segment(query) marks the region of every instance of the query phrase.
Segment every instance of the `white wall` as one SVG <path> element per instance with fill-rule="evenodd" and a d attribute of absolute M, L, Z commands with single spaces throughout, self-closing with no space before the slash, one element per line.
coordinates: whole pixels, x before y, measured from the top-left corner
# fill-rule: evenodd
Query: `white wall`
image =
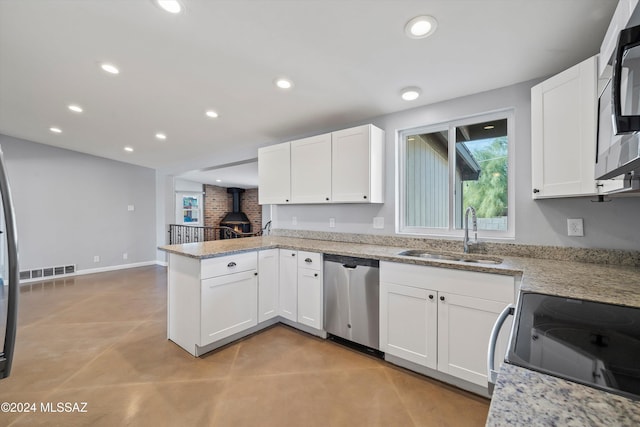
<path fill-rule="evenodd" d="M 393 235 L 395 231 L 395 178 L 396 170 L 395 151 L 397 132 L 404 129 L 444 122 L 473 115 L 506 108 L 515 108 L 515 146 L 516 201 L 515 205 L 516 221 L 516 233 L 515 242 L 525 244 L 548 245 L 618 249 L 640 249 L 640 226 L 637 219 L 640 212 L 640 198 L 616 199 L 609 203 L 592 203 L 590 198 L 559 199 L 538 201 L 531 200 L 530 88 L 538 81 L 532 81 L 427 106 L 412 109 L 352 124 L 354 126 L 366 123 L 372 123 L 386 131 L 386 202 L 382 205 L 283 205 L 273 208 L 273 228 L 278 228 Z M 566 218 L 584 218 L 585 237 L 566 237 Z M 373 230 L 371 221 L 377 216 L 384 217 L 385 226 L 384 230 Z M 329 218 L 335 218 L 336 228 L 328 228 Z M 297 221 L 297 225 L 293 225 L 293 216 Z"/>
<path fill-rule="evenodd" d="M 20 270 L 76 264 L 78 270 L 106 269 L 127 264 L 156 262 L 156 175 L 154 170 L 1 135 L 0 144 L 4 153 L 7 170 L 14 200 L 19 242 Z M 100 262 L 94 263 L 94 256 L 100 256 Z M 128 205 L 134 205 L 134 211 L 128 211 Z M 128 259 L 123 261 L 123 253 L 128 253 Z"/>

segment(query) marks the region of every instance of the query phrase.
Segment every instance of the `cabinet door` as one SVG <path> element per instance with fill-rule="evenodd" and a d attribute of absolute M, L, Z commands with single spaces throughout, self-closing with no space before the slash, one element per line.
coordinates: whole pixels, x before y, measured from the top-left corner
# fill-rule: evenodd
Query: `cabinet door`
<path fill-rule="evenodd" d="M 597 124 L 597 55 L 531 88 L 531 118 L 532 174 L 533 198 L 563 197 L 593 195 L 597 193 L 594 170 Z"/>
<path fill-rule="evenodd" d="M 288 142 L 258 149 L 258 166 L 259 182 L 258 186 L 259 204 L 285 204 L 290 202 L 291 196 L 290 143 Z"/>
<path fill-rule="evenodd" d="M 279 262 L 278 249 L 260 250 L 258 257 L 258 322 L 262 322 L 278 315 L 278 266 Z"/>
<path fill-rule="evenodd" d="M 332 133 L 332 201 L 337 202 L 371 202 L 382 203 L 382 183 L 383 131 L 371 125 L 365 125 Z"/>
<path fill-rule="evenodd" d="M 291 197 L 292 203 L 325 203 L 331 201 L 331 134 L 325 134 L 291 142 Z"/>
<path fill-rule="evenodd" d="M 487 355 L 488 345 L 492 328 L 499 314 L 506 305 L 505 303 L 471 297 L 439 292 L 438 297 L 438 370 L 482 386 L 487 386 Z M 496 366 L 500 365 L 504 359 L 510 328 L 503 327 L 504 333 L 500 335 L 496 349 L 496 358 L 499 362 Z"/>
<path fill-rule="evenodd" d="M 436 292 L 392 283 L 380 282 L 380 350 L 389 354 L 434 369 L 437 365 L 437 307 Z"/>
<path fill-rule="evenodd" d="M 317 270 L 305 268 L 298 270 L 298 317 L 297 322 L 318 329 L 322 329 L 323 323 L 323 289 L 322 272 Z"/>
<path fill-rule="evenodd" d="M 279 249 L 279 311 L 281 316 L 292 321 L 297 321 L 297 259 L 297 251 Z"/>
<path fill-rule="evenodd" d="M 201 330 L 200 345 L 203 346 L 247 329 L 257 324 L 257 272 L 253 270 L 202 280 L 201 285 Z"/>

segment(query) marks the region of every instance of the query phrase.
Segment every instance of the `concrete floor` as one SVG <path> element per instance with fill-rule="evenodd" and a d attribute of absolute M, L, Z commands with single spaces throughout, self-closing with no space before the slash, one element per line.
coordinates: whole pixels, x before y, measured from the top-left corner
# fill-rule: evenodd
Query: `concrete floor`
<path fill-rule="evenodd" d="M 278 325 L 197 359 L 166 339 L 166 269 L 152 266 L 26 285 L 21 288 L 16 352 L 11 377 L 0 382 L 0 401 L 28 405 L 29 413 L 0 412 L 0 425 L 27 426 L 148 426 L 480 426 L 484 425 L 489 407 L 488 400 L 393 366 L 383 361 L 282 325 Z M 67 408 L 87 412 L 52 412 L 59 404 Z"/>

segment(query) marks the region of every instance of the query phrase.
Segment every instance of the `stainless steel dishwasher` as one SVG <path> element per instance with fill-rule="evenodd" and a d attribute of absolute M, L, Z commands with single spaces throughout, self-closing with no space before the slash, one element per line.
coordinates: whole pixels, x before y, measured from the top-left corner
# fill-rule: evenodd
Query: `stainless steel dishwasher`
<path fill-rule="evenodd" d="M 379 351 L 379 261 L 375 260 L 324 254 L 324 328 L 329 334 Z"/>

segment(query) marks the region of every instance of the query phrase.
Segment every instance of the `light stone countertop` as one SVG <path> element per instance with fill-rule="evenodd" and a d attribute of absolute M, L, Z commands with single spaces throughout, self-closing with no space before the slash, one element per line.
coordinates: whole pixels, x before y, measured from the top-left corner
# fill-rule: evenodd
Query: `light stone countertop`
<path fill-rule="evenodd" d="M 546 426 L 573 426 L 577 427 L 596 426 L 640 426 L 640 403 L 615 394 L 609 393 L 579 384 L 512 365 L 503 364 L 497 380 L 486 425 L 493 427 L 508 427 L 525 426 L 529 427 Z"/>
<path fill-rule="evenodd" d="M 415 245 L 404 247 L 275 236 L 258 237 L 166 246 L 159 248 L 167 252 L 195 258 L 203 259 L 260 249 L 281 248 L 376 259 L 380 260 L 513 276 L 519 278 L 521 290 L 636 307 L 640 307 L 640 267 L 521 257 L 498 255 L 504 261 L 498 265 L 460 262 L 401 256 L 397 253 L 410 248 L 415 249 Z M 512 365 L 503 364 L 495 388 L 487 421 L 487 426 L 634 426 L 640 425 L 640 403 L 620 396 Z M 438 250 L 431 248 L 424 250 L 433 252 Z M 478 255 L 486 258 L 491 253 Z"/>
<path fill-rule="evenodd" d="M 396 262 L 515 276 L 521 279 L 520 289 L 522 290 L 629 306 L 640 307 L 640 267 L 612 265 L 509 256 L 499 256 L 504 262 L 496 265 L 428 259 L 398 255 L 398 253 L 409 248 L 368 244 L 273 236 L 265 236 L 237 239 L 232 239 L 164 246 L 158 248 L 167 252 L 200 259 L 210 258 L 261 249 L 276 248 L 299 250 L 367 258 Z M 479 254 L 481 258 L 488 254 Z"/>

